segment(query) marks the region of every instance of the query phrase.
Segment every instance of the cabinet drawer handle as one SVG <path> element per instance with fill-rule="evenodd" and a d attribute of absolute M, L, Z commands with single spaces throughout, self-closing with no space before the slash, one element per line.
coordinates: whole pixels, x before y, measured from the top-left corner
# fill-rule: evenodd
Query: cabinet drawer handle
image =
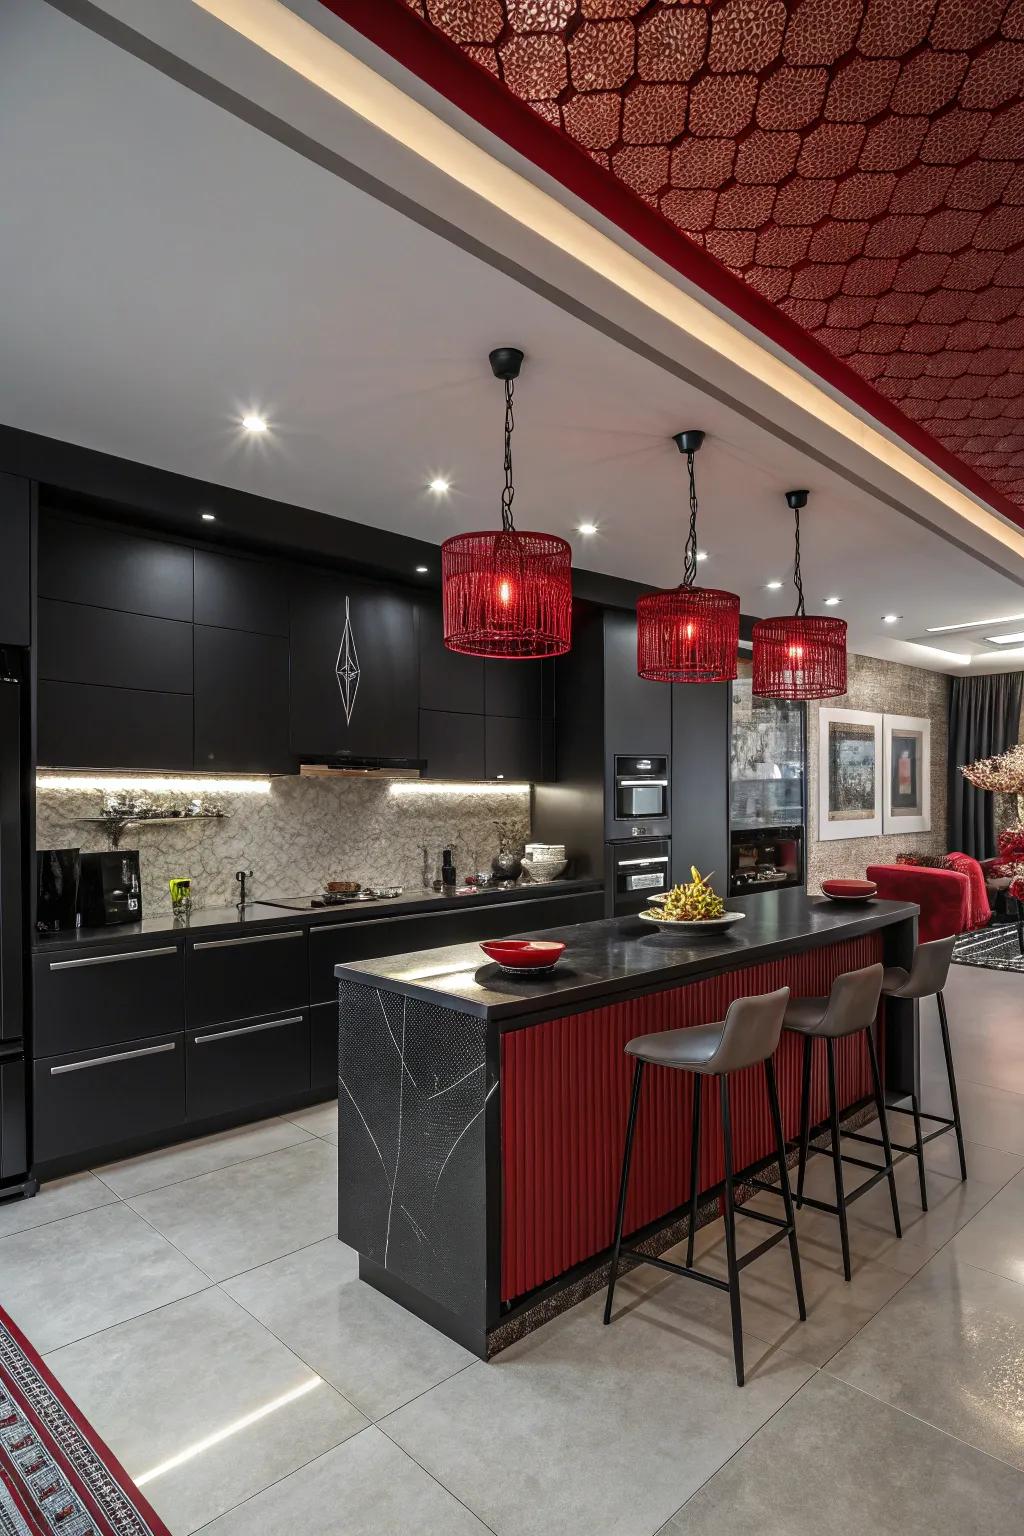
<path fill-rule="evenodd" d="M 168 1042 L 163 1044 L 122 1052 L 88 1060 L 54 1066 L 49 1069 L 52 1076 L 158 1054 L 175 1051 L 176 1042 Z"/>
<path fill-rule="evenodd" d="M 196 941 L 192 947 L 196 950 L 204 950 L 238 946 L 276 941 L 303 937 L 304 930 L 290 930 L 280 932 L 211 941 Z"/>
<path fill-rule="evenodd" d="M 145 958 L 178 954 L 177 946 L 171 946 L 130 951 L 115 954 L 87 957 L 49 963 L 49 970 L 53 972 L 63 970 Z"/>
<path fill-rule="evenodd" d="M 218 1031 L 192 1037 L 196 1045 L 235 1037 L 303 1022 L 303 1015 L 296 1015 L 268 1022 L 264 1022 L 223 1031 Z"/>

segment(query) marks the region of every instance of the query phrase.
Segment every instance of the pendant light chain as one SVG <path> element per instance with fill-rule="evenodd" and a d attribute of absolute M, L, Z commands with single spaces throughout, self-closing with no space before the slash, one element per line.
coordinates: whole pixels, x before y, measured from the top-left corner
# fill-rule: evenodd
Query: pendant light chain
<path fill-rule="evenodd" d="M 797 593 L 797 606 L 795 612 L 797 617 L 805 618 L 805 604 L 801 571 L 800 516 L 800 506 L 794 506 L 795 532 L 794 582 Z"/>
<path fill-rule="evenodd" d="M 689 488 L 690 525 L 686 545 L 683 584 L 684 588 L 691 588 L 695 585 L 697 573 L 697 518 L 698 504 L 696 492 L 694 463 L 695 455 L 693 449 L 686 453 Z"/>
<path fill-rule="evenodd" d="M 513 399 L 514 395 L 514 379 L 505 378 L 504 468 L 505 481 L 501 496 L 501 511 L 503 532 L 514 532 L 514 522 L 512 508 L 515 492 L 513 481 L 511 439 L 514 428 Z"/>

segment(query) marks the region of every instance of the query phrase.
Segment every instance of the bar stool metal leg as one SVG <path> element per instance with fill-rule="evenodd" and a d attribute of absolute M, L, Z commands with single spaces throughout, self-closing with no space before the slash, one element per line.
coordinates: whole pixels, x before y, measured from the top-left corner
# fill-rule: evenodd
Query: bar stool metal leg
<path fill-rule="evenodd" d="M 927 1189 L 924 1156 L 924 1146 L 919 1102 L 917 1094 L 911 1093 L 911 1108 L 914 1124 L 916 1149 L 922 1210 L 927 1212 L 928 1206 Z"/>
<path fill-rule="evenodd" d="M 702 1076 L 695 1072 L 694 1077 L 692 1108 L 692 1124 L 690 1166 L 689 1226 L 687 1239 L 686 1264 L 688 1268 L 692 1268 L 693 1264 L 697 1211 L 698 1207 L 700 1147 L 702 1106 Z"/>
<path fill-rule="evenodd" d="M 801 1105 L 800 1116 L 798 1177 L 796 1202 L 797 1208 L 802 1208 L 805 1175 L 808 1151 L 810 1128 L 810 1108 L 812 1073 L 812 1055 L 813 1039 L 809 1035 L 804 1037 L 803 1052 Z"/>
<path fill-rule="evenodd" d="M 887 1115 L 882 1092 L 881 1082 L 873 1029 L 869 1028 L 865 1030 L 872 1078 L 875 1103 L 879 1121 L 892 1209 L 895 1234 L 901 1239 L 902 1235 L 891 1143 L 889 1135 Z"/>
<path fill-rule="evenodd" d="M 790 1229 L 789 1242 L 800 1321 L 806 1320 L 806 1309 L 802 1283 L 798 1244 L 795 1227 L 795 1217 L 786 1158 L 786 1149 L 774 1067 L 772 1058 L 765 1058 L 764 1065 L 766 1084 L 778 1158 L 780 1188 L 782 1192 L 786 1221 Z"/>
<path fill-rule="evenodd" d="M 604 1316 L 604 1324 L 610 1323 L 614 1291 L 618 1271 L 630 1168 L 638 1109 L 643 1077 L 644 1062 L 638 1058 L 635 1064 L 632 1090 L 623 1155 L 616 1219 L 614 1244 Z"/>
<path fill-rule="evenodd" d="M 955 1076 L 944 996 L 941 991 L 936 994 L 952 1109 L 953 1121 L 957 1142 L 962 1181 L 966 1181 L 967 1173 L 964 1143 Z"/>
<path fill-rule="evenodd" d="M 830 1037 L 826 1037 L 829 1111 L 836 1201 L 840 1230 L 844 1275 L 847 1281 L 851 1280 L 851 1266 L 842 1159 L 835 1064 L 835 1041 Z"/>
<path fill-rule="evenodd" d="M 739 1286 L 739 1271 L 736 1252 L 732 1141 L 729 1086 L 727 1073 L 719 1078 L 725 1178 L 723 1193 L 728 1281 L 730 1299 L 735 1368 L 737 1385 L 744 1386 L 744 1375 L 741 1306 Z"/>

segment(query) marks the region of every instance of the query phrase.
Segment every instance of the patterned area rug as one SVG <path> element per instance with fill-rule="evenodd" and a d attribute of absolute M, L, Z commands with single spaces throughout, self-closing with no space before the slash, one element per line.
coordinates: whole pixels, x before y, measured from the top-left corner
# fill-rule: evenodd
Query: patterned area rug
<path fill-rule="evenodd" d="M 954 963 L 1004 970 L 1024 972 L 1024 957 L 1020 953 L 1016 924 L 1003 922 L 981 930 L 961 935 L 957 941 L 953 956 Z"/>
<path fill-rule="evenodd" d="M 0 1536 L 169 1536 L 168 1532 L 111 1453 L 68 1398 L 31 1345 L 0 1308 Z"/>

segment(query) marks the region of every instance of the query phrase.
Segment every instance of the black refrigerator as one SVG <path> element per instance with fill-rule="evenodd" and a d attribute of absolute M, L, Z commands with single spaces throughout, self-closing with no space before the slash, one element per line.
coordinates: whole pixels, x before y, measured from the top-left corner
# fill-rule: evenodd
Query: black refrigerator
<path fill-rule="evenodd" d="M 0 651 L 0 1198 L 34 1189 L 34 1182 L 27 1179 L 27 1130 L 24 954 L 26 938 L 25 888 L 22 836 L 23 796 L 23 685 L 17 674 L 16 653 Z"/>

